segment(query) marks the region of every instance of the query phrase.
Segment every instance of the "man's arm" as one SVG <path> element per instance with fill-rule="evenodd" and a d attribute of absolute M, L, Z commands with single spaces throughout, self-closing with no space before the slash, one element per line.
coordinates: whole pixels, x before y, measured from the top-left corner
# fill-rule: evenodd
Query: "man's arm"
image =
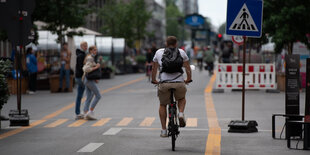
<path fill-rule="evenodd" d="M 158 81 L 156 79 L 157 70 L 159 65 L 158 62 L 152 62 L 152 81 L 154 84 L 158 84 Z"/>
<path fill-rule="evenodd" d="M 191 70 L 189 63 L 189 61 L 185 61 L 183 64 L 183 65 L 185 68 L 187 76 L 187 80 L 186 78 L 185 83 L 189 83 L 192 79 L 192 75 Z"/>

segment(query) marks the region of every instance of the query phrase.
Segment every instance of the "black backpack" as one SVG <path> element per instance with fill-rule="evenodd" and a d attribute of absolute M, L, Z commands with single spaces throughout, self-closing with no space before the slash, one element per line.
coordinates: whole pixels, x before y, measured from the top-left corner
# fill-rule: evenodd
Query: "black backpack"
<path fill-rule="evenodd" d="M 164 52 L 161 60 L 162 62 L 162 67 L 161 72 L 171 73 L 175 73 L 180 72 L 178 73 L 183 73 L 183 68 L 182 70 L 183 64 L 183 59 L 181 55 L 179 50 L 176 48 L 166 48 Z"/>

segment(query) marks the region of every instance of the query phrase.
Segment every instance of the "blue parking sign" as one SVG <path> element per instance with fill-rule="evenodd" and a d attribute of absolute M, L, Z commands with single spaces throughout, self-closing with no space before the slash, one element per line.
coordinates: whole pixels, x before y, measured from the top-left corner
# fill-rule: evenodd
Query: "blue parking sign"
<path fill-rule="evenodd" d="M 261 37 L 262 29 L 263 0 L 228 0 L 227 9 L 227 15 L 226 34 L 231 35 L 236 35 L 252 37 Z"/>

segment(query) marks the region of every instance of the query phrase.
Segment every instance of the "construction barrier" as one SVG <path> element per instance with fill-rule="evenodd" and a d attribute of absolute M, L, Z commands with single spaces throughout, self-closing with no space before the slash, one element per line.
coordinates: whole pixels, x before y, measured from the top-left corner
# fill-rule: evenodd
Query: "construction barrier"
<path fill-rule="evenodd" d="M 246 71 L 245 82 L 245 89 L 276 89 L 277 87 L 276 81 L 275 64 L 246 64 L 245 73 Z M 242 79 L 243 65 L 241 64 L 218 64 L 217 69 L 218 70 L 216 78 L 216 88 L 219 89 L 242 89 Z"/>

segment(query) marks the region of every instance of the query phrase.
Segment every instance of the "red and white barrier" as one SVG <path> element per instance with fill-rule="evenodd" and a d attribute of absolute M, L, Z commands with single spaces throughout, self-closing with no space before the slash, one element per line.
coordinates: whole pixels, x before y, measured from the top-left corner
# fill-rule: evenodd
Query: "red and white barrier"
<path fill-rule="evenodd" d="M 277 88 L 276 79 L 275 68 L 275 64 L 246 64 L 245 73 L 246 71 L 245 82 L 245 88 L 248 89 L 275 89 Z M 218 64 L 217 69 L 216 84 L 216 88 L 219 89 L 242 89 L 242 79 L 243 65 L 241 64 Z"/>

